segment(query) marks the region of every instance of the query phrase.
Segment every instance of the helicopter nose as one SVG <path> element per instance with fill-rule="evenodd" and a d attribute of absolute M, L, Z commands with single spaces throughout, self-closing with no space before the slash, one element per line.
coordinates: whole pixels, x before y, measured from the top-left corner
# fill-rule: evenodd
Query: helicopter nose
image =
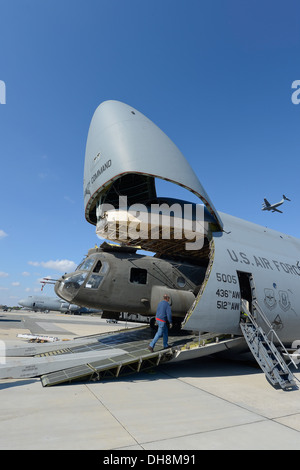
<path fill-rule="evenodd" d="M 85 280 L 87 273 L 80 273 L 78 274 L 74 274 L 67 277 L 65 276 L 60 280 L 56 282 L 55 287 L 55 291 L 58 296 L 71 303 L 76 296 L 81 286 Z"/>

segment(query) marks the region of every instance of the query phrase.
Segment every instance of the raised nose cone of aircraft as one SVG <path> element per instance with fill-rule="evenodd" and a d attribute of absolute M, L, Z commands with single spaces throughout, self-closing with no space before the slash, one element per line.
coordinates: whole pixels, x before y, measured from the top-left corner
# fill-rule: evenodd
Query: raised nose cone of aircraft
<path fill-rule="evenodd" d="M 97 224 L 97 208 L 100 200 L 117 207 L 116 195 L 120 194 L 127 197 L 128 204 L 143 203 L 156 197 L 155 179 L 159 178 L 181 186 L 195 194 L 200 198 L 214 218 L 217 226 L 222 227 L 221 219 L 204 188 L 183 154 L 164 132 L 142 113 L 127 104 L 112 100 L 101 103 L 94 113 L 89 129 L 86 147 L 84 174 L 84 196 L 85 214 L 87 221 L 95 225 Z"/>

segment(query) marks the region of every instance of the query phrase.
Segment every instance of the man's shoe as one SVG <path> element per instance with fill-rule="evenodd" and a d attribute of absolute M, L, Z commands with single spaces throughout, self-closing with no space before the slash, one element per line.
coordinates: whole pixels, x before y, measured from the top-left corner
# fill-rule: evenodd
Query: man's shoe
<path fill-rule="evenodd" d="M 168 345 L 163 348 L 166 349 L 173 347 L 169 345 Z"/>
<path fill-rule="evenodd" d="M 153 349 L 149 344 L 148 349 L 152 354 L 154 351 Z"/>

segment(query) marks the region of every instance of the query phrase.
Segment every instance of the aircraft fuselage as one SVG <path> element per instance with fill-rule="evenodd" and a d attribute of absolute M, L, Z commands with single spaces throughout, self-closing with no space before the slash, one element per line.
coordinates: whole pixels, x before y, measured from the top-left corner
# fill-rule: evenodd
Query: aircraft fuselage
<path fill-rule="evenodd" d="M 300 336 L 300 270 L 297 262 L 300 256 L 300 240 L 284 234 L 222 213 L 225 230 L 222 234 L 218 233 L 213 237 L 214 253 L 209 274 L 209 278 L 202 293 L 200 292 L 195 306 L 185 324 L 185 328 L 194 329 L 200 326 L 202 331 L 220 331 L 225 333 L 240 334 L 240 301 L 243 297 L 251 303 L 255 297 L 269 320 L 275 327 L 280 338 L 285 341 L 291 341 Z M 251 288 L 250 276 L 253 280 Z"/>

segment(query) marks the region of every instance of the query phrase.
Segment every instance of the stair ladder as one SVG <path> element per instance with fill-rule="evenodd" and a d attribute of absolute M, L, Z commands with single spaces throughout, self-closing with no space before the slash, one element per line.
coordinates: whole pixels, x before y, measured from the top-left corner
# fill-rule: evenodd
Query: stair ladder
<path fill-rule="evenodd" d="M 271 324 L 254 298 L 252 302 L 252 306 L 253 314 L 250 313 L 247 301 L 242 299 L 242 310 L 246 315 L 246 321 L 239 324 L 247 343 L 254 357 L 269 381 L 275 387 L 280 387 L 285 390 L 297 387 L 295 379 L 288 366 L 277 347 L 281 349 L 290 360 L 289 364 L 292 363 L 297 369 L 297 366 L 283 345 Z M 258 325 L 258 317 L 260 324 L 265 323 L 265 329 Z M 278 345 L 276 347 L 273 341 Z"/>

